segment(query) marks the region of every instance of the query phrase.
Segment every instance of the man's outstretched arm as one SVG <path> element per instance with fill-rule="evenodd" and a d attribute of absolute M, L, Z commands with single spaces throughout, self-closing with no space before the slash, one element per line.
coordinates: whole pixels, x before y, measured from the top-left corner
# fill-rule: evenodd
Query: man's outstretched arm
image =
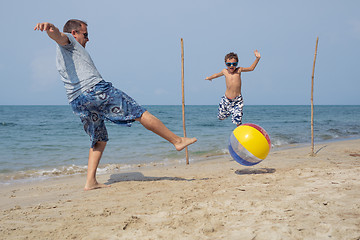
<path fill-rule="evenodd" d="M 45 23 L 38 23 L 34 28 L 34 30 L 46 31 L 49 37 L 59 44 L 60 45 L 66 45 L 70 43 L 68 37 L 63 33 L 59 31 L 59 29 L 52 24 L 47 22 L 43 22 Z"/>

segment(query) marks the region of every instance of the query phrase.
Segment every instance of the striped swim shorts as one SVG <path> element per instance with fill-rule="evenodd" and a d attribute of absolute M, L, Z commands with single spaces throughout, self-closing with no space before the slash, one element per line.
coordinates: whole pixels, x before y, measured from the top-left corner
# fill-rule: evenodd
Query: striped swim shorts
<path fill-rule="evenodd" d="M 221 99 L 218 110 L 218 119 L 223 120 L 232 115 L 232 122 L 237 125 L 241 125 L 242 123 L 243 109 L 243 99 L 241 94 L 233 99 L 229 99 L 224 95 Z"/>
<path fill-rule="evenodd" d="M 132 122 L 141 116 L 147 110 L 141 106 L 133 99 L 125 93 L 117 89 L 109 82 L 101 81 L 93 87 L 87 90 L 70 103 L 74 113 L 79 116 L 83 124 L 85 132 L 90 136 L 92 149 L 98 141 L 108 142 L 108 135 L 104 120 L 107 120 L 117 124 L 126 125 L 130 127 Z"/>

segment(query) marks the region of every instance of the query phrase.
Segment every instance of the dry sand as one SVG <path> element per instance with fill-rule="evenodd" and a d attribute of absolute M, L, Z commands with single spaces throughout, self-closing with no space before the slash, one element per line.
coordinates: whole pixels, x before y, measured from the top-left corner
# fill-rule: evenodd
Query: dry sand
<path fill-rule="evenodd" d="M 99 181 L 111 183 L 111 188 L 88 191 L 83 191 L 85 176 L 79 176 L 1 187 L 0 196 L 0 239 L 7 239 L 239 239 L 360 239 L 360 139 L 340 142 L 316 145 L 317 157 L 309 157 L 310 147 L 289 149 L 271 152 L 266 160 L 253 167 L 245 167 L 232 160 L 230 156 L 184 165 L 153 167 L 99 176 Z"/>

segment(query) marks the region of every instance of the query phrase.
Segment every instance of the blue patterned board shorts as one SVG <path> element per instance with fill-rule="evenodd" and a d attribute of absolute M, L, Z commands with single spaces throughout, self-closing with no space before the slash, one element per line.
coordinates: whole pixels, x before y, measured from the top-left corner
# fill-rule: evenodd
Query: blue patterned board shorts
<path fill-rule="evenodd" d="M 125 93 L 113 87 L 111 83 L 102 81 L 83 93 L 70 103 L 74 113 L 79 116 L 83 124 L 85 132 L 90 136 L 91 143 L 91 149 L 99 141 L 108 142 L 108 134 L 105 126 L 104 119 L 118 124 L 123 124 L 130 127 L 132 122 L 137 118 L 141 117 L 146 110 L 146 109 L 141 106 L 133 99 Z"/>
<path fill-rule="evenodd" d="M 221 99 L 218 110 L 218 119 L 223 120 L 232 115 L 232 122 L 237 125 L 241 125 L 242 123 L 243 109 L 243 100 L 242 95 L 240 95 L 233 99 L 229 99 L 224 95 Z"/>

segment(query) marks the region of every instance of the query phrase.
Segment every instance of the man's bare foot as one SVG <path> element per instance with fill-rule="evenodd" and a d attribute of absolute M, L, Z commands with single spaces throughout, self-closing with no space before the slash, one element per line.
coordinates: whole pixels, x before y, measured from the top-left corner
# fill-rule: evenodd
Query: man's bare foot
<path fill-rule="evenodd" d="M 100 184 L 96 182 L 95 184 L 90 185 L 86 185 L 84 188 L 85 191 L 92 190 L 96 189 L 103 188 L 111 187 L 111 185 Z"/>
<path fill-rule="evenodd" d="M 180 142 L 174 144 L 175 147 L 177 151 L 181 151 L 182 150 L 186 147 L 196 142 L 198 140 L 195 138 L 189 138 L 181 137 L 181 138 Z"/>

